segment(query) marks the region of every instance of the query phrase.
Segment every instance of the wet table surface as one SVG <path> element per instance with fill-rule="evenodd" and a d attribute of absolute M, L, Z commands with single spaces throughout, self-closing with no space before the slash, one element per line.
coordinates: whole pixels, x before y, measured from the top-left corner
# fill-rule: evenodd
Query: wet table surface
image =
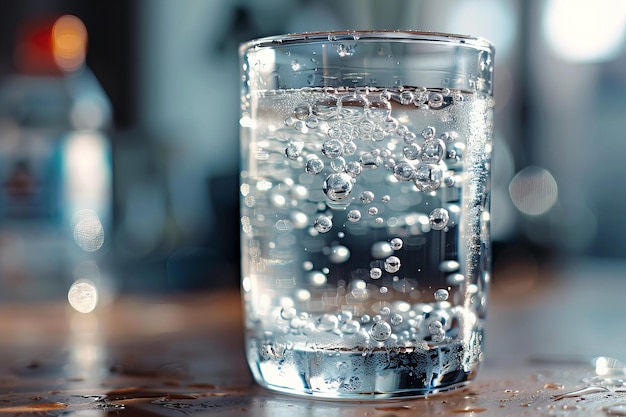
<path fill-rule="evenodd" d="M 626 329 L 623 324 L 626 264 L 583 264 L 555 274 L 517 268 L 499 283 L 495 282 L 491 296 L 487 333 L 486 359 L 476 380 L 464 388 L 427 398 L 396 401 L 360 402 L 307 400 L 268 392 L 253 383 L 244 358 L 240 299 L 236 290 L 155 298 L 121 297 L 89 314 L 77 313 L 64 303 L 0 304 L 0 415 L 91 416 L 328 416 L 367 416 L 378 417 L 470 415 L 485 416 L 626 416 L 626 386 L 619 380 L 598 377 L 593 358 L 626 356 Z"/>

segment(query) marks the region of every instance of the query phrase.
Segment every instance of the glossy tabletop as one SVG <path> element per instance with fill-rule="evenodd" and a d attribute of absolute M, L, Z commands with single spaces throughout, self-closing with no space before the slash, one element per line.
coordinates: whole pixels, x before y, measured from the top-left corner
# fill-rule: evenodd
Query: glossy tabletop
<path fill-rule="evenodd" d="M 509 271 L 510 276 L 494 282 L 490 303 L 485 361 L 477 379 L 465 388 L 426 398 L 397 401 L 360 402 L 309 400 L 272 393 L 257 386 L 252 380 L 244 358 L 240 297 L 236 291 L 223 291 L 161 297 L 121 297 L 89 314 L 76 313 L 66 303 L 0 304 L 0 415 L 93 416 L 353 416 L 385 417 L 466 415 L 491 416 L 626 416 L 626 385 L 618 379 L 599 378 L 594 362 L 596 356 L 626 357 L 626 332 L 622 322 L 626 267 L 622 264 L 584 263 L 575 268 L 552 272 L 517 269 Z"/>

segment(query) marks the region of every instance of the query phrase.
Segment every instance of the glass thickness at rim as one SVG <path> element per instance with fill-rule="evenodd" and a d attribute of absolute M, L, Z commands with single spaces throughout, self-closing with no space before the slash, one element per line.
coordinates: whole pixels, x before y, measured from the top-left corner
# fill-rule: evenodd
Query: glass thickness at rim
<path fill-rule="evenodd" d="M 493 54 L 495 50 L 494 45 L 486 39 L 468 35 L 434 32 L 402 30 L 374 30 L 372 31 L 341 31 L 307 32 L 270 36 L 256 39 L 245 42 L 240 45 L 240 53 L 243 54 L 247 50 L 254 48 L 269 48 L 297 44 L 305 44 L 349 41 L 354 42 L 368 41 L 373 42 L 377 41 L 390 42 L 413 42 L 438 43 L 461 46 L 487 51 Z"/>

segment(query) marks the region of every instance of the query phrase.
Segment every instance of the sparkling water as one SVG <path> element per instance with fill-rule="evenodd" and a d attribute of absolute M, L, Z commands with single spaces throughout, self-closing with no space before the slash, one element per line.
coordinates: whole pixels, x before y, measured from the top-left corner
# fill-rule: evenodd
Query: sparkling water
<path fill-rule="evenodd" d="M 489 272 L 489 183 L 492 98 L 479 94 L 447 89 L 395 88 L 268 90 L 249 98 L 256 112 L 244 113 L 241 185 L 242 283 L 246 311 L 247 355 L 256 380 L 276 390 L 340 398 L 383 398 L 389 396 L 417 396 L 461 386 L 473 377 L 480 359 Z"/>

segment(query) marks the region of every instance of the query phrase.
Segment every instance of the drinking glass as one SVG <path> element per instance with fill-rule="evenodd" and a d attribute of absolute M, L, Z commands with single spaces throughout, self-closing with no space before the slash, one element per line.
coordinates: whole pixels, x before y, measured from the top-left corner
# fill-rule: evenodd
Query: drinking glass
<path fill-rule="evenodd" d="M 493 99 L 492 88 L 494 47 L 483 39 L 467 36 L 409 31 L 351 31 L 283 35 L 251 41 L 240 46 L 242 75 L 240 200 L 241 204 L 242 294 L 245 311 L 245 348 L 251 372 L 258 383 L 275 391 L 315 397 L 358 400 L 423 396 L 463 386 L 475 377 L 482 353 L 490 269 L 489 205 Z"/>

